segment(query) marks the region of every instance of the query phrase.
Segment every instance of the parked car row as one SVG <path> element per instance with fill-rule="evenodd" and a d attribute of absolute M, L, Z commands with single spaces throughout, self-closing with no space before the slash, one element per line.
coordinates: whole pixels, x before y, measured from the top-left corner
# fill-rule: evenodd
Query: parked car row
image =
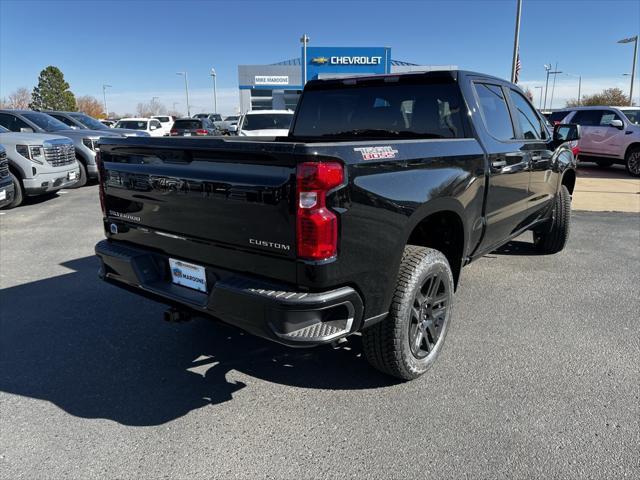
<path fill-rule="evenodd" d="M 579 155 L 579 161 L 592 161 L 602 167 L 608 167 L 614 164 L 620 164 L 625 166 L 628 173 L 634 177 L 640 177 L 640 107 L 588 106 L 590 107 L 571 107 L 551 112 L 548 117 L 549 121 L 553 124 L 564 123 L 574 123 L 581 126 L 581 138 L 578 143 Z"/>

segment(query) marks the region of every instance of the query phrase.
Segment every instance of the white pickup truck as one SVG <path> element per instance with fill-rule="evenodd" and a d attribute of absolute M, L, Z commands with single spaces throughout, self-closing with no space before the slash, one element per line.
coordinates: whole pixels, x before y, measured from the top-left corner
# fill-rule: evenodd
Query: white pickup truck
<path fill-rule="evenodd" d="M 577 107 L 565 109 L 567 113 L 562 120 L 562 123 L 574 123 L 581 126 L 581 137 L 578 145 L 580 153 L 578 158 L 582 161 L 593 161 L 603 168 L 616 164 L 623 164 L 631 176 L 640 177 L 640 127 L 638 123 L 640 118 L 640 107 L 618 107 L 594 106 L 592 107 Z"/>

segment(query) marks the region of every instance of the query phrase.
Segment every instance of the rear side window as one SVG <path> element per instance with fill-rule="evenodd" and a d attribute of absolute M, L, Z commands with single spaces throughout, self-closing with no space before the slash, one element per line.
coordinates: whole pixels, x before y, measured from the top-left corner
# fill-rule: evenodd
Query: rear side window
<path fill-rule="evenodd" d="M 178 120 L 174 123 L 173 128 L 176 129 L 198 129 L 202 128 L 202 121 L 198 119 L 192 120 L 187 119 L 183 120 Z"/>
<path fill-rule="evenodd" d="M 548 117 L 549 122 L 552 124 L 563 122 L 561 121 L 572 112 L 568 111 L 561 111 L 559 112 L 552 112 Z"/>
<path fill-rule="evenodd" d="M 516 115 L 520 129 L 521 138 L 531 140 L 546 138 L 546 134 L 539 118 L 534 109 L 524 97 L 517 91 L 511 90 L 511 97 L 516 110 Z"/>
<path fill-rule="evenodd" d="M 462 115 L 465 108 L 457 84 L 452 83 L 389 83 L 382 85 L 361 84 L 339 86 L 333 88 L 308 90 L 303 94 L 293 132 L 294 136 L 303 137 L 323 137 L 438 138 L 465 138 Z"/>
<path fill-rule="evenodd" d="M 169 118 L 170 117 L 156 117 L 158 121 L 165 123 L 170 121 Z"/>
<path fill-rule="evenodd" d="M 581 110 L 576 112 L 574 116 L 571 120 L 572 123 L 576 123 L 582 126 L 599 126 L 602 115 L 602 110 Z"/>
<path fill-rule="evenodd" d="M 502 88 L 498 85 L 483 83 L 476 83 L 475 87 L 479 100 L 483 115 L 486 128 L 493 137 L 499 140 L 511 140 L 515 138 L 515 133 L 507 105 Z"/>

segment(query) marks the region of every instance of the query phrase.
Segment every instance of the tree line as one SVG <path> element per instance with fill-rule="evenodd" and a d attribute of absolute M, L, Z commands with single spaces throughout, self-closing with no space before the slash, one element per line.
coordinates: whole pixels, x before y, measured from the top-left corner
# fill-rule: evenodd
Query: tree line
<path fill-rule="evenodd" d="M 95 118 L 120 118 L 115 112 L 105 112 L 103 104 L 93 96 L 87 95 L 76 97 L 70 89 L 70 85 L 65 80 L 62 71 L 54 66 L 48 66 L 40 72 L 37 84 L 31 92 L 26 88 L 22 87 L 13 92 L 6 98 L 0 99 L 0 108 L 15 109 L 49 110 L 66 111 L 79 111 Z M 143 117 L 166 114 L 180 116 L 178 112 L 167 111 L 166 107 L 154 97 L 150 102 L 137 104 L 136 115 Z M 123 116 L 132 118 L 133 114 L 127 113 Z"/>

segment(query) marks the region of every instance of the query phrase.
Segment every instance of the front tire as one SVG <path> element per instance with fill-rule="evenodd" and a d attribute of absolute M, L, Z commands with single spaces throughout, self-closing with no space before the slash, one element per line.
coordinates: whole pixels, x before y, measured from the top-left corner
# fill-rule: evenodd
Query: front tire
<path fill-rule="evenodd" d="M 14 175 L 12 171 L 9 174 L 12 180 L 14 188 L 14 196 L 13 201 L 3 208 L 10 209 L 20 206 L 23 203 L 25 195 L 24 190 L 22 183 L 19 178 Z"/>
<path fill-rule="evenodd" d="M 404 250 L 393 298 L 388 316 L 381 322 L 363 331 L 363 345 L 366 358 L 373 367 L 385 373 L 404 380 L 411 380 L 420 376 L 430 368 L 441 351 L 450 321 L 454 287 L 453 274 L 446 258 L 440 251 L 408 244 Z"/>
<path fill-rule="evenodd" d="M 635 147 L 629 150 L 625 157 L 625 163 L 626 169 L 629 174 L 634 177 L 640 177 L 640 148 Z"/>
<path fill-rule="evenodd" d="M 543 230 L 534 231 L 534 245 L 543 253 L 550 254 L 554 254 L 563 250 L 568 240 L 570 231 L 571 211 L 571 196 L 566 186 L 562 184 L 556 197 L 551 220 L 549 225 Z"/>
<path fill-rule="evenodd" d="M 74 184 L 67 188 L 73 189 L 80 188 L 86 185 L 87 183 L 87 172 L 86 167 L 83 162 L 79 159 L 78 158 L 77 162 L 79 166 L 79 170 L 78 181 Z"/>

